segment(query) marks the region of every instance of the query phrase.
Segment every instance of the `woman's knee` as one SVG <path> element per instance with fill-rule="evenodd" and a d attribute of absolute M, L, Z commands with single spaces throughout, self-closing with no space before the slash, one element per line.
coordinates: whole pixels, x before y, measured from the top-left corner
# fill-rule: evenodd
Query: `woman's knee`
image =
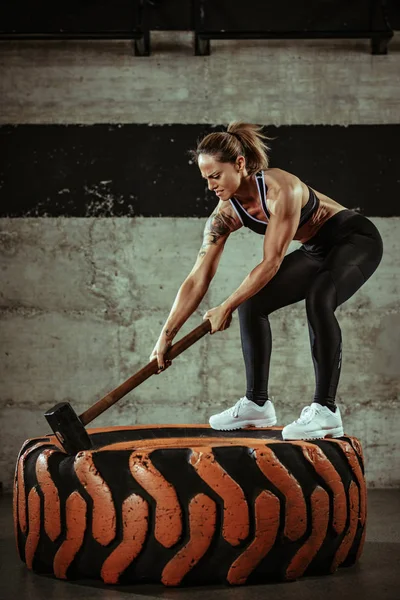
<path fill-rule="evenodd" d="M 326 314 L 327 311 L 334 311 L 337 306 L 337 290 L 332 275 L 328 270 L 320 272 L 308 291 L 305 299 L 306 309 L 308 317 L 315 315 L 321 315 Z"/>
<path fill-rule="evenodd" d="M 265 308 L 257 298 L 253 296 L 238 306 L 238 313 L 240 321 L 243 322 L 260 318 L 264 318 L 268 316 L 268 311 L 265 310 Z"/>

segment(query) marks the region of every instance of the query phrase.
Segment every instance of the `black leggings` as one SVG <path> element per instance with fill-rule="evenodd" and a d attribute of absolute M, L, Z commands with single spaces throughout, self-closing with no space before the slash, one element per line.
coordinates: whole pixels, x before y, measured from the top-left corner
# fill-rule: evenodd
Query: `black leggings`
<path fill-rule="evenodd" d="M 341 330 L 334 313 L 337 307 L 350 298 L 369 278 L 377 268 L 382 258 L 383 246 L 379 231 L 369 219 L 347 208 L 333 216 L 325 223 L 314 237 L 284 258 L 279 270 L 272 280 L 256 294 L 238 307 L 242 347 L 246 371 L 247 384 L 246 397 L 261 405 L 268 399 L 268 385 L 272 340 L 268 315 L 280 308 L 305 299 L 307 317 L 316 382 L 314 401 L 334 409 L 336 392 L 340 376 L 342 344 Z"/>

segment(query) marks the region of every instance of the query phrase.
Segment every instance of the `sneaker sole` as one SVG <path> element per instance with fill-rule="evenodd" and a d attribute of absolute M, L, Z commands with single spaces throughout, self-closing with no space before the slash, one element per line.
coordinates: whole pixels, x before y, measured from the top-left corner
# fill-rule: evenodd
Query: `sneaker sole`
<path fill-rule="evenodd" d="M 247 428 L 258 428 L 269 427 L 273 426 L 277 423 L 277 419 L 264 420 L 261 420 L 256 423 L 249 421 L 244 421 L 240 423 L 235 424 L 235 426 L 227 427 L 229 426 L 222 427 L 217 426 L 209 424 L 215 430 L 225 431 L 229 431 Z"/>
<path fill-rule="evenodd" d="M 324 439 L 344 437 L 344 432 L 342 427 L 338 427 L 333 429 L 328 432 L 321 430 L 307 436 L 298 437 L 284 436 L 282 433 L 282 437 L 285 441 L 288 440 L 303 440 Z"/>

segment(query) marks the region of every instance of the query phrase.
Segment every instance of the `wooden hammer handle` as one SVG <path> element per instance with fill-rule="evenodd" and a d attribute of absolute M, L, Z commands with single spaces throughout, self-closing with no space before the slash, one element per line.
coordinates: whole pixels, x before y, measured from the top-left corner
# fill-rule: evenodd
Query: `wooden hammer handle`
<path fill-rule="evenodd" d="M 83 413 L 79 417 L 83 425 L 88 424 L 101 414 L 107 409 L 152 375 L 158 371 L 158 364 L 157 359 L 154 359 L 124 382 L 97 402 Z M 211 331 L 211 324 L 208 319 L 169 348 L 164 358 L 172 360 L 192 345 L 207 333 Z"/>

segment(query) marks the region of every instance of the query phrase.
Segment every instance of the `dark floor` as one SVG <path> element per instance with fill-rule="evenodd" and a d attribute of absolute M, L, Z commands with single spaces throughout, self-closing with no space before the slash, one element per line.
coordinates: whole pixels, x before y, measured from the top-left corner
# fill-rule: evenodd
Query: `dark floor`
<path fill-rule="evenodd" d="M 368 515 L 367 536 L 363 554 L 358 564 L 354 567 L 340 569 L 333 575 L 317 577 L 305 577 L 293 583 L 287 583 L 233 587 L 227 586 L 209 586 L 190 588 L 169 588 L 159 585 L 106 586 L 93 581 L 65 582 L 54 578 L 33 573 L 20 561 L 15 548 L 13 533 L 11 496 L 0 496 L 0 600 L 38 600 L 54 598 L 58 600 L 101 599 L 133 600 L 155 598 L 173 598 L 179 600 L 213 599 L 224 600 L 254 600 L 270 598 L 274 600 L 334 600 L 355 600 L 359 598 L 365 600 L 400 600 L 400 490 L 369 490 L 368 495 Z"/>

